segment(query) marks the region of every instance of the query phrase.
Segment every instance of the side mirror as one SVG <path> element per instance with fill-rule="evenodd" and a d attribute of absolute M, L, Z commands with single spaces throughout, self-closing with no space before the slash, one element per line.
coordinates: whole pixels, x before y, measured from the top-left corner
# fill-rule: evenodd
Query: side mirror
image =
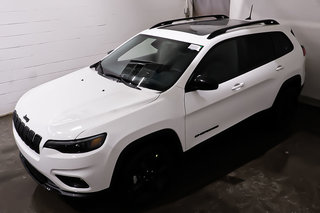
<path fill-rule="evenodd" d="M 219 86 L 218 82 L 216 80 L 206 77 L 208 76 L 202 75 L 198 75 L 190 81 L 186 89 L 186 93 L 187 92 L 198 90 L 216 90 Z"/>

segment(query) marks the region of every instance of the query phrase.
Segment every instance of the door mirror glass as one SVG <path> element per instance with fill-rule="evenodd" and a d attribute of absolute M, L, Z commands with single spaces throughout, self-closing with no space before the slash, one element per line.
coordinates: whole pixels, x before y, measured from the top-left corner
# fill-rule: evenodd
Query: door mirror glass
<path fill-rule="evenodd" d="M 193 78 L 186 90 L 186 92 L 188 92 L 198 90 L 213 90 L 217 89 L 219 85 L 217 81 L 213 79 L 209 78 L 206 75 L 200 74 Z"/>

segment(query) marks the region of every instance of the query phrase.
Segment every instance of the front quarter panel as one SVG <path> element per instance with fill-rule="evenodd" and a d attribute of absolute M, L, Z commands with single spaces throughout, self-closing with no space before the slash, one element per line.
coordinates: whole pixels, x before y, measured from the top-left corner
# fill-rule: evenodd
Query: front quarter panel
<path fill-rule="evenodd" d="M 182 149 L 185 150 L 185 127 L 184 118 L 185 114 L 184 105 L 184 89 L 177 87 L 172 87 L 171 89 L 160 95 L 158 99 L 132 112 L 123 115 L 117 119 L 107 124 L 87 130 L 78 136 L 82 138 L 98 134 L 102 132 L 106 132 L 107 136 L 106 140 L 102 148 L 105 155 L 103 165 L 104 163 L 102 174 L 106 176 L 101 179 L 105 180 L 105 184 L 103 188 L 109 187 L 117 160 L 121 153 L 128 145 L 142 137 L 164 129 L 171 129 L 177 133 L 181 143 Z"/>

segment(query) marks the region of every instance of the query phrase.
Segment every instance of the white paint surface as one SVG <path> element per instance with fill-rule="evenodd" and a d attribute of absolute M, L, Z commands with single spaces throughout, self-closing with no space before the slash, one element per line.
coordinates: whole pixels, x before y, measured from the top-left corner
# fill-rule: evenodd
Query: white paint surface
<path fill-rule="evenodd" d="M 244 19 L 249 16 L 250 7 L 254 3 L 254 7 L 252 15 L 252 19 L 272 18 L 277 20 L 281 23 L 291 26 L 301 44 L 305 46 L 307 51 L 306 70 L 306 80 L 302 95 L 315 99 L 320 100 L 320 58 L 320 51 L 319 53 L 320 45 L 320 12 L 319 14 L 320 6 L 320 1 L 316 0 L 305 1 L 295 0 L 241 0 L 231 0 L 230 16 L 231 18 Z"/>
<path fill-rule="evenodd" d="M 169 19 L 183 17 L 184 0 L 138 0 L 63 0 L 48 1 L 38 0 L 1 0 L 0 15 L 0 116 L 12 111 L 18 99 L 28 90 L 38 85 L 76 70 L 89 65 L 103 57 L 110 50 L 140 31 L 158 22 Z"/>

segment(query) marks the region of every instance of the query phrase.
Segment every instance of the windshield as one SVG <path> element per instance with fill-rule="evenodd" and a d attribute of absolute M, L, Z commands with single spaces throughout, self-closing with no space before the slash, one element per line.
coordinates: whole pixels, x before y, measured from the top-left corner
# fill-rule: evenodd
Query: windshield
<path fill-rule="evenodd" d="M 96 68 L 100 74 L 106 77 L 111 77 L 116 78 L 127 85 L 137 88 L 144 87 L 150 89 L 161 91 L 165 91 L 173 85 L 183 73 L 195 57 L 202 47 L 203 46 L 167 39 L 144 35 L 138 35 L 110 54 L 109 56 L 102 60 Z"/>

